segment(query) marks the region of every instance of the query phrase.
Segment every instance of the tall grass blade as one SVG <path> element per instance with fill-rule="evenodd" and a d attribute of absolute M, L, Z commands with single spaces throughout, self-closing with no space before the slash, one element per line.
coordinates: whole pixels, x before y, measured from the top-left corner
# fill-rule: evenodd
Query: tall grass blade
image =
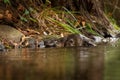
<path fill-rule="evenodd" d="M 80 32 L 80 31 L 74 28 L 69 25 L 58 21 L 52 18 L 48 17 L 48 20 L 53 22 L 57 24 L 67 30 L 72 33 L 75 33 L 79 34 Z"/>

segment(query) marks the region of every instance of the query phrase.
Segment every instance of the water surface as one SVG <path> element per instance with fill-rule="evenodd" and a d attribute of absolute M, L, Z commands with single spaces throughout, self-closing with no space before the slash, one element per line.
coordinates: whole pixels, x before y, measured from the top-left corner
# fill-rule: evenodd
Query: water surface
<path fill-rule="evenodd" d="M 120 48 L 119 46 L 115 47 L 111 45 L 107 46 L 103 45 L 99 45 L 101 46 L 86 48 L 82 47 L 68 48 L 57 48 L 39 49 L 26 49 L 10 50 L 9 52 L 0 54 L 0 80 L 120 80 L 119 74 L 120 72 L 119 66 L 120 60 Z"/>

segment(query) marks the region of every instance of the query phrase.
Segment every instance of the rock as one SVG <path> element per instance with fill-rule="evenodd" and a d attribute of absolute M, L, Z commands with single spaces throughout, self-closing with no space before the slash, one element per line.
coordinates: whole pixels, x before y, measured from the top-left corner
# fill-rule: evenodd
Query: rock
<path fill-rule="evenodd" d="M 11 40 L 15 42 L 20 42 L 20 40 L 21 36 L 25 35 L 21 33 L 21 32 L 14 28 L 10 26 L 6 25 L 0 25 L 0 38 L 5 38 L 3 39 Z"/>
<path fill-rule="evenodd" d="M 46 48 L 54 47 L 58 47 L 56 46 L 57 40 L 55 39 L 47 39 L 49 40 L 44 40 L 44 44 Z"/>
<path fill-rule="evenodd" d="M 67 40 L 67 36 L 63 37 L 62 37 L 57 40 L 56 46 L 59 47 L 65 47 L 65 43 Z"/>
<path fill-rule="evenodd" d="M 22 47 L 31 48 L 36 48 L 36 39 L 35 39 L 31 37 L 24 37 L 24 40 L 22 40 L 21 45 Z"/>
<path fill-rule="evenodd" d="M 0 41 L 0 52 L 3 51 L 5 51 L 5 47 Z"/>
<path fill-rule="evenodd" d="M 119 34 L 115 35 L 116 36 L 106 38 L 98 36 L 93 36 L 94 39 L 93 39 L 96 44 L 107 43 L 114 43 L 118 41 L 119 39 Z"/>
<path fill-rule="evenodd" d="M 98 44 L 102 42 L 103 42 L 103 37 L 97 36 L 93 36 L 93 38 L 94 42 Z"/>
<path fill-rule="evenodd" d="M 38 47 L 41 48 L 45 48 L 45 46 L 44 41 L 40 41 L 39 43 L 38 41 Z"/>
<path fill-rule="evenodd" d="M 87 37 L 81 34 L 78 35 L 82 38 L 83 42 L 83 46 L 96 46 L 95 41 L 90 38 Z"/>

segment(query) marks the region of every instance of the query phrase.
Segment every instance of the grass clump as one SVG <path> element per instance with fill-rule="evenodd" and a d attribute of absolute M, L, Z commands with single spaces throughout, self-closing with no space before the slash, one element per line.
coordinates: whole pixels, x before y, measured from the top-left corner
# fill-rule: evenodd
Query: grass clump
<path fill-rule="evenodd" d="M 57 24 L 57 25 L 62 27 L 71 33 L 75 33 L 79 34 L 80 32 L 80 31 L 67 24 L 56 20 L 52 18 L 48 17 L 48 21 L 49 20 Z"/>

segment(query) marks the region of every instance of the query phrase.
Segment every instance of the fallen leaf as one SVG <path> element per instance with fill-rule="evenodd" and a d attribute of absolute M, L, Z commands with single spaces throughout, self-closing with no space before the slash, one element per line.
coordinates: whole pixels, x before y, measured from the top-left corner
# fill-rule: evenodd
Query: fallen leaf
<path fill-rule="evenodd" d="M 19 4 L 18 8 L 16 9 L 19 11 L 24 11 L 25 9 L 23 5 Z"/>
<path fill-rule="evenodd" d="M 85 27 L 86 22 L 84 21 L 81 22 L 83 27 Z"/>

